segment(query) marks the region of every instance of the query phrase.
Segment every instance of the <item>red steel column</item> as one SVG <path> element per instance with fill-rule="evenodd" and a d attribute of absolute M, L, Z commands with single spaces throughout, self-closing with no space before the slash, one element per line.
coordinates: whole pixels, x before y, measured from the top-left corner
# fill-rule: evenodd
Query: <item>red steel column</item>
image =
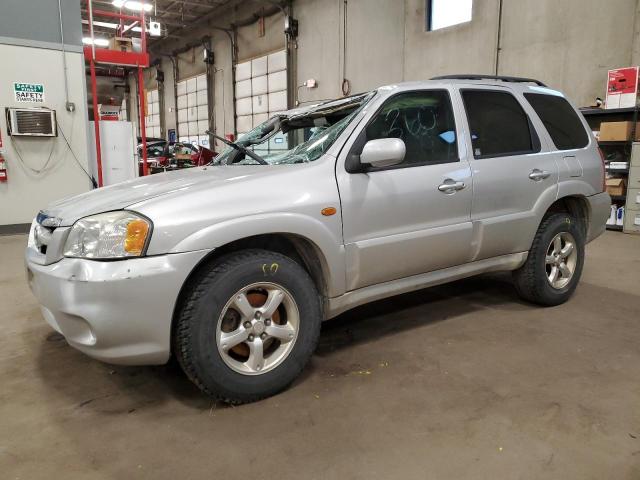
<path fill-rule="evenodd" d="M 102 188 L 103 184 L 102 164 L 101 153 L 100 130 L 99 124 L 100 118 L 98 106 L 97 88 L 96 81 L 95 64 L 93 58 L 90 61 L 91 85 L 92 94 L 94 117 L 95 138 L 98 180 L 98 186 Z"/>
<path fill-rule="evenodd" d="M 148 175 L 147 152 L 146 134 L 145 121 L 145 110 L 144 85 L 143 68 L 139 66 L 138 69 L 139 101 L 139 105 L 140 131 L 142 142 L 143 170 L 143 176 Z"/>

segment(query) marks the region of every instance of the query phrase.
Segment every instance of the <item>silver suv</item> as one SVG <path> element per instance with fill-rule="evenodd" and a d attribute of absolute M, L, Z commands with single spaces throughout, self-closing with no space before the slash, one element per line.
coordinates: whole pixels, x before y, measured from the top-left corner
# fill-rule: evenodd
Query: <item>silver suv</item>
<path fill-rule="evenodd" d="M 517 293 L 528 301 L 547 306 L 564 303 L 576 288 L 584 263 L 585 244 L 603 233 L 611 202 L 604 190 L 604 166 L 595 141 L 584 119 L 560 93 L 528 78 L 458 76 L 380 87 L 374 91 L 284 112 L 269 119 L 232 143 L 208 166 L 136 179 L 57 202 L 44 209 L 33 222 L 26 253 L 27 277 L 48 324 L 65 336 L 70 345 L 101 361 L 123 364 L 163 364 L 174 354 L 189 378 L 207 394 L 230 403 L 252 402 L 283 390 L 301 372 L 317 345 L 321 322 L 364 303 L 489 271 L 512 270 Z"/>

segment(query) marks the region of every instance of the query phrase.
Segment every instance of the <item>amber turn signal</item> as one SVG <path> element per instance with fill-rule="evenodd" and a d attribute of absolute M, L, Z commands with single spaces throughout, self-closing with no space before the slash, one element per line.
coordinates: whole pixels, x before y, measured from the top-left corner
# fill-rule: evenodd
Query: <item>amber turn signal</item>
<path fill-rule="evenodd" d="M 149 226 L 147 222 L 141 219 L 133 220 L 127 224 L 127 233 L 124 245 L 124 249 L 127 253 L 141 255 L 144 248 L 147 236 L 149 230 Z"/>
<path fill-rule="evenodd" d="M 326 207 L 321 210 L 322 215 L 326 216 L 330 216 L 334 215 L 337 211 L 336 208 L 332 207 Z"/>

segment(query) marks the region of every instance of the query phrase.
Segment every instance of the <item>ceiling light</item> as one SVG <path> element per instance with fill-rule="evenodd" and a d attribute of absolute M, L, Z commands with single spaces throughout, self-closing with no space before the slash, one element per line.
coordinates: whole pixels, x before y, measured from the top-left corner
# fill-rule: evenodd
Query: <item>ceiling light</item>
<path fill-rule="evenodd" d="M 113 0 L 111 4 L 117 8 L 124 8 L 135 11 L 140 11 L 144 9 L 144 11 L 149 12 L 153 9 L 153 5 L 149 3 L 139 2 L 141 1 L 125 0 Z"/>
<path fill-rule="evenodd" d="M 92 43 L 92 39 L 89 37 L 84 37 L 82 40 L 83 44 L 90 45 L 93 43 L 94 45 L 99 46 L 107 47 L 109 44 L 109 40 L 102 38 L 94 38 Z"/>
<path fill-rule="evenodd" d="M 117 29 L 121 26 L 119 24 L 115 23 L 96 21 L 93 22 L 94 27 L 102 27 L 112 29 Z M 139 27 L 132 27 L 134 28 L 130 28 L 126 31 L 141 32 L 141 28 Z M 83 24 L 88 25 L 90 21 L 83 19 L 82 22 Z"/>

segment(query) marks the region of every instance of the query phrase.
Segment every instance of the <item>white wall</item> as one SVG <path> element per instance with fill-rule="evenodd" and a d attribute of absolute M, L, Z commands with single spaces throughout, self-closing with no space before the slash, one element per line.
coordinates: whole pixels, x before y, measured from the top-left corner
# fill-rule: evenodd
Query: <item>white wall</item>
<path fill-rule="evenodd" d="M 65 110 L 64 74 L 61 50 L 57 50 L 0 44 L 0 56 L 2 63 L 0 74 L 0 128 L 2 133 L 4 156 L 8 166 L 8 182 L 0 184 L 0 225 L 30 223 L 39 210 L 55 200 L 92 189 L 90 181 L 73 157 L 60 132 L 57 138 L 46 138 L 12 137 L 7 136 L 6 121 L 4 115 L 5 107 L 24 107 L 36 105 L 15 102 L 12 82 L 40 83 L 44 85 L 45 99 L 43 106 L 56 110 L 58 121 L 82 167 L 88 169 L 87 104 L 84 81 L 84 59 L 82 53 L 66 52 L 70 101 L 75 102 L 76 110 L 73 114 Z M 40 174 L 34 173 L 30 169 L 40 170 L 46 162 L 51 151 L 51 159 L 46 170 Z M 21 161 L 16 150 L 16 145 L 22 157 Z"/>

